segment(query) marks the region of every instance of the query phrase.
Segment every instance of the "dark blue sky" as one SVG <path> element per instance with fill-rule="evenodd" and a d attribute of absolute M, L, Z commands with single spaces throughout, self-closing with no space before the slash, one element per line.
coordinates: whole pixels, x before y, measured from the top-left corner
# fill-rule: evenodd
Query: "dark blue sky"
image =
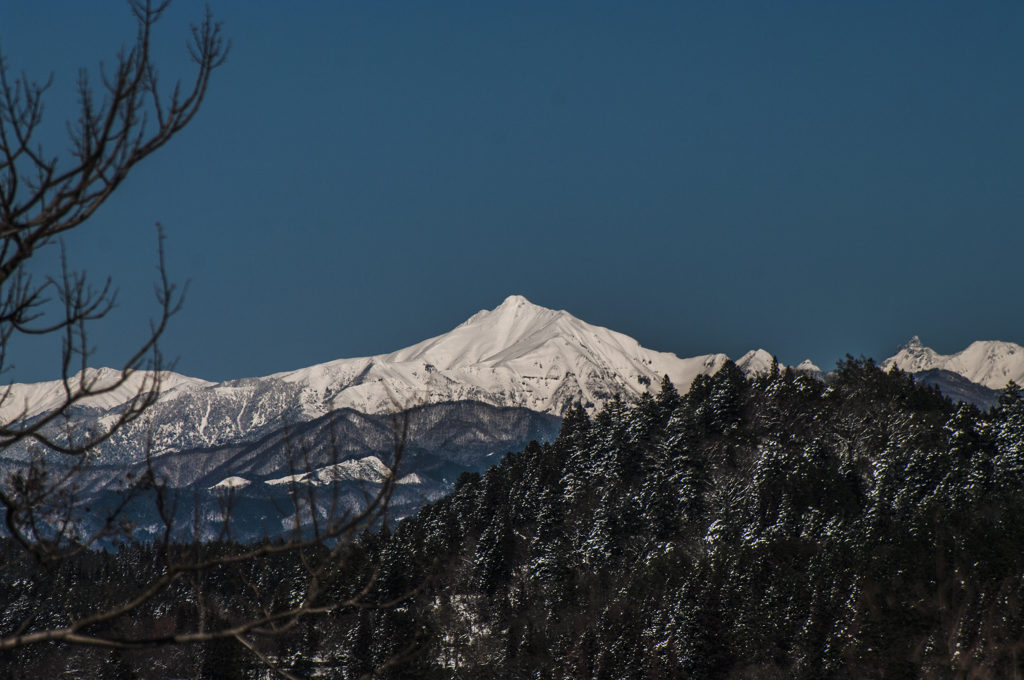
<path fill-rule="evenodd" d="M 513 293 L 633 336 L 645 346 L 686 356 L 764 348 L 789 364 L 808 358 L 827 369 L 846 353 L 886 358 L 915 333 L 938 352 L 956 352 L 977 338 L 1024 342 L 1024 2 L 887 2 L 497 3 L 475 2 L 299 3 L 214 1 L 211 6 L 234 44 L 227 64 L 215 74 L 205 107 L 187 130 L 139 167 L 98 215 L 68 240 L 72 263 L 121 286 L 121 306 L 92 333 L 96 365 L 117 365 L 143 335 L 151 312 L 157 220 L 166 226 L 172 278 L 192 281 L 187 302 L 163 346 L 182 373 L 215 380 L 267 374 L 336 359 L 391 351 L 445 331 Z M 126 5 L 38 1 L 0 4 L 0 45 L 11 66 L 41 80 L 55 72 L 46 122 L 53 151 L 61 150 L 78 68 L 108 61 L 135 33 Z M 158 27 L 158 59 L 164 81 L 191 74 L 184 46 L 189 23 L 200 20 L 202 3 L 178 0 Z M 16 344 L 12 380 L 56 378 L 54 345 Z"/>

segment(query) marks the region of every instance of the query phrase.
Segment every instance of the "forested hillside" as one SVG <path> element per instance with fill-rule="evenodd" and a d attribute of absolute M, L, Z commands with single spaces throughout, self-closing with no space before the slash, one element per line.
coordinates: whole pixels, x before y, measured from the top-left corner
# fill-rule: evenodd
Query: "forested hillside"
<path fill-rule="evenodd" d="M 953 403 L 896 369 L 884 373 L 869 360 L 848 359 L 824 383 L 778 369 L 749 382 L 731 361 L 713 376 L 698 376 L 684 397 L 668 383 L 630 409 L 614 401 L 591 420 L 580 407 L 569 411 L 556 442 L 510 454 L 485 474 L 464 473 L 453 493 L 398 524 L 361 537 L 324 598 L 344 598 L 380 567 L 371 595 L 377 604 L 410 595 L 395 609 L 344 609 L 268 640 L 263 651 L 299 677 L 358 678 L 399 655 L 411 657 L 380 672 L 388 678 L 1010 678 L 1024 672 L 1024 401 L 1012 384 L 989 413 Z M 192 655 L 204 677 L 258 677 L 256 658 L 208 647 Z M 125 574 L 147 567 L 144 547 L 135 544 L 114 555 L 92 553 L 76 562 Z M 210 625 L 226 625 L 245 589 L 226 574 L 218 583 L 225 603 Z M 109 652 L 64 650 L 80 666 L 112 669 Z M 151 668 L 153 653 L 126 652 L 115 659 L 122 673 Z M 301 573 L 296 561 L 279 564 L 274 583 L 283 598 Z M 191 616 L 185 590 L 153 605 L 178 617 Z M 47 662 L 22 655 L 4 658 L 13 677 Z M 6 576 L 2 601 L 13 602 L 27 589 Z"/>
<path fill-rule="evenodd" d="M 682 400 L 669 385 L 630 411 L 611 406 L 590 422 L 577 410 L 565 419 L 560 438 L 550 447 L 530 446 L 479 478 L 467 476 L 454 493 L 400 526 L 385 548 L 384 559 L 439 556 L 444 568 L 435 579 L 439 609 L 421 613 L 438 631 L 424 665 L 447 664 L 456 677 L 656 678 L 665 677 L 942 677 L 986 669 L 982 677 L 1013 677 L 1018 673 L 1024 623 L 1020 610 L 1024 559 L 1024 405 L 1016 388 L 1003 393 L 1000 408 L 989 415 L 948 401 L 899 372 L 882 373 L 869 360 L 842 363 L 827 384 L 776 372 L 750 383 L 729 363 L 712 378 L 699 377 Z"/>

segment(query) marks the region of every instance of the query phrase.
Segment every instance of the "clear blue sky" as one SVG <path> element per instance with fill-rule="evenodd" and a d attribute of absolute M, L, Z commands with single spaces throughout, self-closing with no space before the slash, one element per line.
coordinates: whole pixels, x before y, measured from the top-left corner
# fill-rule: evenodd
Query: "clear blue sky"
<path fill-rule="evenodd" d="M 885 358 L 913 334 L 941 353 L 957 352 L 975 339 L 1024 340 L 1024 2 L 423 2 L 295 3 L 212 1 L 233 46 L 196 120 L 180 137 L 141 165 L 99 214 L 68 240 L 72 263 L 120 285 L 121 306 L 92 332 L 96 365 L 117 365 L 146 331 L 156 256 L 154 222 L 165 224 L 172 278 L 191 281 L 187 304 L 163 342 L 182 373 L 215 380 L 262 375 L 340 358 L 388 352 L 441 333 L 513 293 L 633 336 L 645 346 L 686 356 L 764 348 L 790 364 L 809 358 L 826 369 L 847 353 Z M 61 150 L 78 68 L 108 61 L 135 33 L 123 2 L 0 2 L 0 46 L 13 69 L 40 80 L 55 72 L 46 122 L 53 152 Z M 177 0 L 158 28 L 158 61 L 165 84 L 191 73 L 184 46 L 189 24 L 202 18 L 202 3 Z M 8 379 L 32 381 L 57 377 L 56 347 L 42 343 L 18 343 Z"/>

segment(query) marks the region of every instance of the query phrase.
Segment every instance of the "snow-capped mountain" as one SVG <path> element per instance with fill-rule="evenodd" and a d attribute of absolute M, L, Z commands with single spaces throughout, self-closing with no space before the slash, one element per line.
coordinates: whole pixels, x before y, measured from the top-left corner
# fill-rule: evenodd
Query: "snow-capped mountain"
<path fill-rule="evenodd" d="M 775 358 L 769 353 L 761 348 L 746 353 L 735 362 L 737 366 L 744 374 L 748 378 L 769 374 Z M 819 368 L 808 359 L 791 368 L 796 372 L 821 380 L 823 379 L 823 374 Z M 777 368 L 783 372 L 787 367 L 780 363 Z"/>
<path fill-rule="evenodd" d="M 774 359 L 773 355 L 762 349 L 749 351 L 735 362 L 737 366 L 748 378 L 769 373 Z M 786 368 L 780 365 L 780 369 Z"/>
<path fill-rule="evenodd" d="M 333 407 L 347 407 L 367 413 L 376 413 L 423 402 L 474 400 L 501 406 L 516 406 L 560 416 L 570 404 L 579 401 L 590 408 L 598 407 L 618 392 L 628 401 L 654 386 L 666 375 L 684 391 L 698 374 L 716 372 L 727 358 L 723 353 L 682 359 L 673 354 L 647 350 L 627 335 L 587 324 L 565 311 L 555 311 L 534 305 L 521 296 L 510 296 L 496 310 L 482 310 L 450 332 L 390 354 L 360 359 L 337 361 L 269 377 L 301 388 L 304 407 L 319 415 Z"/>
<path fill-rule="evenodd" d="M 894 364 L 900 369 L 909 373 L 917 373 L 938 369 L 955 373 L 973 382 L 994 390 L 1002 390 L 1010 380 L 1024 387 L 1024 347 L 1013 343 L 994 341 L 976 341 L 965 349 L 952 355 L 941 355 L 923 345 L 916 335 L 908 344 L 900 347 L 896 355 L 884 361 L 880 366 L 887 371 Z"/>
<path fill-rule="evenodd" d="M 558 416 L 577 401 L 593 412 L 618 393 L 629 404 L 647 390 L 655 391 L 665 375 L 684 393 L 697 375 L 715 373 L 728 358 L 722 353 L 687 358 L 643 348 L 636 340 L 615 331 L 585 323 L 565 311 L 556 311 L 537 306 L 520 296 L 511 296 L 494 310 L 482 310 L 451 331 L 390 354 L 338 360 L 290 372 L 215 384 L 174 374 L 165 376 L 163 393 L 146 418 L 130 424 L 99 448 L 104 459 L 139 460 L 144 456 L 144 442 L 153 441 L 154 455 L 256 441 L 288 425 L 309 422 L 336 410 L 348 408 L 366 414 L 388 413 L 423 404 L 472 401 L 499 407 L 513 407 Z M 3 404 L 11 416 L 40 413 L 60 402 L 60 382 L 13 386 L 10 398 Z M 82 413 L 81 426 L 113 416 L 119 404 L 134 394 L 133 384 L 107 396 Z M 738 365 L 749 376 L 769 371 L 773 357 L 761 349 L 742 357 Z M 117 372 L 101 369 L 104 379 L 113 379 Z"/>

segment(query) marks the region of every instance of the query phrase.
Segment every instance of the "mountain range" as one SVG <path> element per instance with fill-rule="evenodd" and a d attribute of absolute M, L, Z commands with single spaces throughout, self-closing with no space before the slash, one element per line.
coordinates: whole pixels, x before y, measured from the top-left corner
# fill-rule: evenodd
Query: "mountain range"
<path fill-rule="evenodd" d="M 663 375 L 684 392 L 698 374 L 714 374 L 728 358 L 724 353 L 686 358 L 646 349 L 630 336 L 586 323 L 568 313 L 535 305 L 515 294 L 493 310 L 482 310 L 451 331 L 390 354 L 339 360 L 269 376 L 214 383 L 169 372 L 161 374 L 161 394 L 144 421 L 135 421 L 99 449 L 104 462 L 138 462 L 145 457 L 147 442 L 152 442 L 151 455 L 255 442 L 284 427 L 313 421 L 340 408 L 373 415 L 398 412 L 419 405 L 472 401 L 503 408 L 519 408 L 560 417 L 571 404 L 580 403 L 592 414 L 617 393 L 627 403 L 632 403 L 646 390 L 656 391 Z M 941 355 L 922 345 L 917 336 L 880 365 L 917 373 L 955 398 L 986 404 L 1010 380 L 1024 385 L 1024 348 L 1008 342 L 976 342 L 954 355 Z M 0 421 L 35 418 L 57 406 L 64 395 L 61 380 L 42 383 L 12 385 L 0 405 Z M 118 390 L 82 402 L 70 411 L 74 421 L 100 424 L 110 420 L 147 377 L 140 371 Z M 759 348 L 735 360 L 748 377 L 770 370 L 773 355 Z M 120 372 L 102 367 L 85 375 L 98 386 L 114 383 Z M 822 372 L 808 360 L 793 368 L 820 378 Z"/>
<path fill-rule="evenodd" d="M 656 390 L 664 375 L 684 391 L 697 375 L 715 373 L 728 358 L 723 353 L 686 358 L 641 347 L 637 341 L 621 333 L 587 324 L 566 312 L 535 306 L 521 296 L 511 296 L 494 310 L 482 310 L 450 332 L 393 353 L 354 359 L 343 359 L 270 376 L 213 383 L 172 373 L 162 374 L 162 393 L 145 418 L 124 428 L 99 448 L 99 459 L 112 464 L 143 461 L 150 441 L 152 455 L 256 442 L 284 427 L 310 422 L 344 408 L 370 415 L 393 413 L 421 405 L 471 401 L 502 408 L 517 408 L 558 417 L 575 402 L 594 412 L 615 395 L 632 404 L 644 391 Z M 58 405 L 64 387 L 60 381 L 30 385 L 14 384 L 0 408 L 0 419 L 34 418 Z M 111 419 L 121 404 L 135 392 L 144 374 L 137 374 L 121 389 L 75 406 L 71 416 L 82 425 Z M 737 364 L 750 375 L 768 370 L 773 357 L 762 349 L 741 357 Z M 86 375 L 100 386 L 114 382 L 118 374 L 109 368 Z"/>
<path fill-rule="evenodd" d="M 145 418 L 129 424 L 100 446 L 83 488 L 101 491 L 127 469 L 138 469 L 149 454 L 172 485 L 180 488 L 247 489 L 256 481 L 262 487 L 284 478 L 311 483 L 327 472 L 313 471 L 350 460 L 365 460 L 342 480 L 379 483 L 380 471 L 372 460 L 389 455 L 393 414 L 413 409 L 408 446 L 416 465 L 405 485 L 430 498 L 448 488 L 460 470 L 484 468 L 505 451 L 520 448 L 531 439 L 550 440 L 557 434 L 559 420 L 569 406 L 579 403 L 592 414 L 617 394 L 625 403 L 633 403 L 646 391 L 656 392 L 664 375 L 685 392 L 696 376 L 714 374 L 729 358 L 723 353 L 686 358 L 647 349 L 625 334 L 585 323 L 565 311 L 548 310 L 514 294 L 493 310 L 482 310 L 451 331 L 390 354 L 339 360 L 269 376 L 214 383 L 169 372 L 161 374 L 161 394 Z M 885 369 L 895 366 L 939 387 L 949 397 L 987 407 L 1010 379 L 1024 385 L 1024 348 L 1009 342 L 977 342 L 955 355 L 939 355 L 915 338 L 880 365 Z M 3 422 L 34 419 L 60 405 L 64 388 L 60 380 L 46 383 L 11 385 L 0 406 Z M 140 371 L 119 389 L 83 402 L 69 410 L 72 433 L 108 423 L 150 377 Z M 737 359 L 735 364 L 749 377 L 771 371 L 773 355 L 760 348 Z M 296 436 L 309 439 L 307 471 L 290 471 Z M 112 369 L 96 369 L 83 377 L 99 386 L 112 384 L 120 374 Z M 27 444 L 4 450 L 7 468 L 31 455 Z M 793 369 L 821 379 L 822 371 L 807 360 Z M 329 453 L 324 429 L 331 428 L 333 451 Z M 49 434 L 61 438 L 65 432 L 55 424 Z"/>
<path fill-rule="evenodd" d="M 1024 386 L 1024 347 L 1009 342 L 987 341 L 974 342 L 965 349 L 952 355 L 941 355 L 923 345 L 918 337 L 914 336 L 906 345 L 899 347 L 896 355 L 882 362 L 881 367 L 887 371 L 893 365 L 906 372 L 915 374 L 932 370 L 942 370 L 956 374 L 976 384 L 995 390 L 1002 390 L 1011 380 L 1020 386 Z"/>

